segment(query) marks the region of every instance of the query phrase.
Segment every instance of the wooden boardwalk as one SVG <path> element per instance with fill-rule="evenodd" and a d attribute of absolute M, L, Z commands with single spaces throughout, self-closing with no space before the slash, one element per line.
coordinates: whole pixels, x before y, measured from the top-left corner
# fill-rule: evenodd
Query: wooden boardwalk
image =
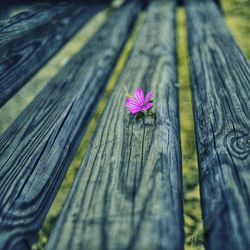
<path fill-rule="evenodd" d="M 182 170 L 179 120 L 176 37 L 176 0 L 155 0 L 148 3 L 144 12 L 145 18 L 136 37 L 132 50 L 108 101 L 87 151 L 84 156 L 72 188 L 66 201 L 47 245 L 47 250 L 90 249 L 157 249 L 175 250 L 184 249 Z M 0 250 L 30 249 L 61 184 L 103 92 L 131 32 L 142 6 L 140 1 L 127 1 L 118 8 L 110 8 L 107 20 L 80 51 L 68 61 L 58 73 L 23 111 L 6 131 L 0 135 Z M 196 135 L 206 249 L 212 250 L 231 249 L 250 250 L 250 65 L 237 45 L 228 29 L 218 8 L 212 0 L 186 0 L 187 24 L 194 117 Z M 19 89 L 63 46 L 68 39 L 102 7 L 81 5 L 78 9 L 70 3 L 52 7 L 44 5 L 0 21 L 0 98 L 0 107 Z M 156 124 L 149 118 L 143 123 L 132 122 L 124 105 L 125 99 L 124 86 L 131 92 L 139 87 L 152 90 L 157 113 Z"/>

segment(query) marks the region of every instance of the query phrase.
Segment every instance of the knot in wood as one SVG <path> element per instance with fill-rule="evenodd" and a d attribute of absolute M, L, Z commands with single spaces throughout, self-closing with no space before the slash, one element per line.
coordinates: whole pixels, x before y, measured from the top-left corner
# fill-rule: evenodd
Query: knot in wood
<path fill-rule="evenodd" d="M 250 132 L 244 131 L 231 131 L 233 132 L 229 133 L 225 140 L 226 145 L 231 155 L 234 157 L 242 160 L 248 158 L 250 155 Z"/>

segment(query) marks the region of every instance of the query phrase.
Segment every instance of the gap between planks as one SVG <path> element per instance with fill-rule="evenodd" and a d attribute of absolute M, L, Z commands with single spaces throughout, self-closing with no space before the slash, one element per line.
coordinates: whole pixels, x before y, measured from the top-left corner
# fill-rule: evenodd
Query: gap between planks
<path fill-rule="evenodd" d="M 57 52 L 55 56 L 31 78 L 24 87 L 19 90 L 0 110 L 0 134 L 4 132 L 14 121 L 17 117 L 32 101 L 37 95 L 47 84 L 60 70 L 68 61 L 72 57 L 76 54 L 82 49 L 105 22 L 107 20 L 109 13 L 109 8 L 103 10 L 98 13 L 93 17 L 64 45 L 62 49 Z"/>
<path fill-rule="evenodd" d="M 57 218 L 61 210 L 72 185 L 74 180 L 75 175 L 80 165 L 82 159 L 87 149 L 96 127 L 110 95 L 115 86 L 117 81 L 132 50 L 134 42 L 142 24 L 145 17 L 144 12 L 141 12 L 138 17 L 135 23 L 130 36 L 126 43 L 122 52 L 112 73 L 109 79 L 105 89 L 102 97 L 99 102 L 96 110 L 88 126 L 85 134 L 83 138 L 65 177 L 48 213 L 41 229 L 39 232 L 38 241 L 32 247 L 33 250 L 44 249 Z"/>
<path fill-rule="evenodd" d="M 184 209 L 185 250 L 204 250 L 203 239 L 203 228 L 201 212 L 200 197 L 200 191 L 198 171 L 197 152 L 196 147 L 194 127 L 194 122 L 192 108 L 192 102 L 189 69 L 189 62 L 187 42 L 186 19 L 184 6 L 177 9 L 177 35 L 178 45 L 177 43 L 178 65 L 179 108 L 181 135 L 182 157 L 183 185 Z"/>

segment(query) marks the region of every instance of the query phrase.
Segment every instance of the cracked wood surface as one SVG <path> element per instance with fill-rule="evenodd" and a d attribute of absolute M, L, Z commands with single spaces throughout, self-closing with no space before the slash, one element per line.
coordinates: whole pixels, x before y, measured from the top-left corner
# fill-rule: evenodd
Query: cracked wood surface
<path fill-rule="evenodd" d="M 181 161 L 180 136 L 178 114 L 178 94 L 176 84 L 176 28 L 175 21 L 176 7 L 174 1 L 153 1 L 146 12 L 146 18 L 139 33 L 133 50 L 118 82 L 108 102 L 87 152 L 83 159 L 72 189 L 69 195 L 47 245 L 47 249 L 170 249 L 183 249 L 182 184 L 181 177 Z M 153 90 L 158 117 L 157 124 L 153 124 L 151 120 L 146 120 L 145 125 L 132 123 L 129 119 L 127 110 L 124 106 L 125 94 L 123 88 L 124 84 L 130 92 L 139 86 Z"/>
<path fill-rule="evenodd" d="M 66 65 L 60 71 L 8 129 L 0 137 L 0 249 L 26 249 L 32 244 L 61 183 L 95 107 L 123 45 L 129 34 L 132 25 L 139 10 L 138 1 L 128 4 L 113 12 L 103 26 L 82 50 Z"/>
<path fill-rule="evenodd" d="M 228 30 L 220 13 L 212 1 L 196 1 L 188 0 L 186 4 L 191 69 L 193 96 L 193 100 L 195 119 L 201 189 L 202 207 L 205 230 L 205 234 L 207 249 L 250 249 L 250 215 L 249 211 L 250 205 L 250 68 L 249 64 Z"/>
<path fill-rule="evenodd" d="M 61 4 L 59 5 L 48 5 L 34 7 L 32 10 L 26 11 L 8 19 L 0 21 L 0 51 L 1 55 L 0 62 L 0 108 L 6 102 L 43 66 L 69 39 L 69 38 L 101 8 L 100 6 L 91 6 L 68 4 Z"/>

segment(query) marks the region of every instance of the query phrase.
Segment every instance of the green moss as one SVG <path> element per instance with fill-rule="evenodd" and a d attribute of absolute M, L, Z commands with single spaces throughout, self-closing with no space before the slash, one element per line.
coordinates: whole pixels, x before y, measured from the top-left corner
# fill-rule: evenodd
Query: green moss
<path fill-rule="evenodd" d="M 224 0 L 222 1 L 222 5 L 224 12 L 226 21 L 235 39 L 244 53 L 249 60 L 250 58 L 250 48 L 249 44 L 250 36 L 250 1 L 248 0 Z"/>
<path fill-rule="evenodd" d="M 201 214 L 199 187 L 199 182 L 197 162 L 196 152 L 195 137 L 193 116 L 192 109 L 192 101 L 189 76 L 189 65 L 187 43 L 185 12 L 184 8 L 179 8 L 177 13 L 178 37 L 178 68 L 179 90 L 180 123 L 181 127 L 182 160 L 183 174 L 184 207 L 185 249 L 203 249 L 203 230 Z"/>

